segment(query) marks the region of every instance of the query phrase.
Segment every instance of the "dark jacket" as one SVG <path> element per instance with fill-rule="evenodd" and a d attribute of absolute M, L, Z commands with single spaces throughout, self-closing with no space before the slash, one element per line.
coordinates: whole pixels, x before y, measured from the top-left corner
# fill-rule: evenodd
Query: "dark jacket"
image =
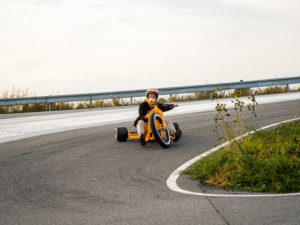
<path fill-rule="evenodd" d="M 143 121 L 147 122 L 147 120 L 146 116 L 148 112 L 152 110 L 152 109 L 146 100 L 139 105 L 139 115 L 136 119 L 134 123 L 135 128 L 139 120 L 145 120 Z M 157 103 L 158 108 L 162 110 L 163 112 L 168 111 L 174 108 L 174 106 L 173 104 L 169 104 Z"/>

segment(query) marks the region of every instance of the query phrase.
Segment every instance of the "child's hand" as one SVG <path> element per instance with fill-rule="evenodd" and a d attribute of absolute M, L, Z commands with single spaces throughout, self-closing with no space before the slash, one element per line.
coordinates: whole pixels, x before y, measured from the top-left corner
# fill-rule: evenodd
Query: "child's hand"
<path fill-rule="evenodd" d="M 174 104 L 173 103 L 174 107 L 178 107 L 179 105 L 175 103 Z"/>

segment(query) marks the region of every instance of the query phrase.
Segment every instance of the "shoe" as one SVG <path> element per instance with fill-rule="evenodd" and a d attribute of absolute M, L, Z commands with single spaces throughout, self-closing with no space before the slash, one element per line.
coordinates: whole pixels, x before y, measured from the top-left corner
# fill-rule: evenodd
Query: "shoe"
<path fill-rule="evenodd" d="M 143 133 L 140 137 L 141 146 L 142 144 L 143 146 L 146 145 L 145 136 Z"/>
<path fill-rule="evenodd" d="M 175 139 L 172 141 L 177 142 L 178 141 L 182 134 L 182 131 L 179 129 L 178 129 L 175 134 Z"/>

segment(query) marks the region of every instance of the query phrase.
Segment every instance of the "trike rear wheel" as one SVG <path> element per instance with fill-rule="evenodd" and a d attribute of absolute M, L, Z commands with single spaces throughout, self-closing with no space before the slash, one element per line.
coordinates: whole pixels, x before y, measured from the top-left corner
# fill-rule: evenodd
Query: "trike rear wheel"
<path fill-rule="evenodd" d="M 127 140 L 128 136 L 128 129 L 125 127 L 118 127 L 116 128 L 115 129 L 115 136 L 116 140 L 117 140 L 121 142 L 123 142 Z"/>

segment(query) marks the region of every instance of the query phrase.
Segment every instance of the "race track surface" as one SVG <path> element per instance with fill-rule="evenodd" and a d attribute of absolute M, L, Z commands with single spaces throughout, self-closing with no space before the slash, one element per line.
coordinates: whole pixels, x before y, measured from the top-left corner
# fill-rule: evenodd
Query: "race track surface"
<path fill-rule="evenodd" d="M 215 146 L 217 142 L 213 129 L 214 125 L 213 119 L 215 112 L 201 112 L 192 114 L 172 116 L 169 118 L 179 123 L 184 134 L 178 143 L 173 143 L 169 149 L 163 149 L 155 142 L 149 143 L 144 147 L 137 141 L 130 140 L 124 143 L 115 142 L 114 131 L 115 126 L 132 125 L 129 122 L 74 130 L 51 134 L 0 144 L 0 224 L 128 224 L 132 225 L 153 224 L 216 224 L 300 224 L 300 196 L 249 198 L 231 198 L 196 196 L 187 195 L 171 191 L 166 184 L 166 180 L 172 171 L 183 163 Z M 262 126 L 293 118 L 300 117 L 300 100 L 286 102 L 258 105 L 257 110 L 258 117 L 255 121 L 255 125 Z"/>

